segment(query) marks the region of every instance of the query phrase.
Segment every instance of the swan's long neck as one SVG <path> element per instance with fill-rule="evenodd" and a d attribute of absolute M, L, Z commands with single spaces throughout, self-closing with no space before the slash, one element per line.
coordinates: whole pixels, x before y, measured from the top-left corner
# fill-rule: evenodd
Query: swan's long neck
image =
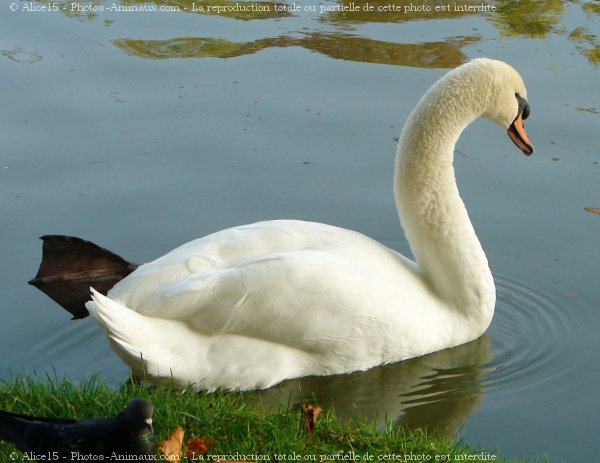
<path fill-rule="evenodd" d="M 476 323 L 487 326 L 491 319 L 495 303 L 495 288 L 487 259 L 473 228 L 457 187 L 453 165 L 455 143 L 465 127 L 483 113 L 484 99 L 469 87 L 453 88 L 452 77 L 439 82 L 424 96 L 409 118 L 400 137 L 396 162 L 395 183 L 396 201 L 401 221 L 422 277 L 444 304 L 465 315 L 469 323 Z"/>

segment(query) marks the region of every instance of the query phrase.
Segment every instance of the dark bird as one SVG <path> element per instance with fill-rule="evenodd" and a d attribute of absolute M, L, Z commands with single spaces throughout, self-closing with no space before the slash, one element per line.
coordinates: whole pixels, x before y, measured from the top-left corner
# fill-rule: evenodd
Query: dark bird
<path fill-rule="evenodd" d="M 80 420 L 73 419 L 36 417 L 0 411 L 0 439 L 11 442 L 31 460 L 54 460 L 66 462 L 81 461 L 85 459 L 104 457 L 115 459 L 135 456 L 137 460 L 152 460 L 156 458 L 157 445 L 152 426 L 152 418 L 153 408 L 151 403 L 144 399 L 134 399 L 120 413 L 111 418 L 100 418 Z"/>

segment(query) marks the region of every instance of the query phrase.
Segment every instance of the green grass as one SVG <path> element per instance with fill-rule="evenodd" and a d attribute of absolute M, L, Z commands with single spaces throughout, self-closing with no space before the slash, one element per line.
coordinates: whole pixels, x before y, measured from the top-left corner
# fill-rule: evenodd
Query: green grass
<path fill-rule="evenodd" d="M 112 389 L 96 377 L 80 382 L 50 378 L 42 380 L 25 376 L 0 380 L 0 408 L 18 413 L 57 417 L 73 417 L 78 419 L 116 414 L 127 402 L 136 397 L 144 397 L 152 401 L 155 407 L 154 420 L 155 432 L 159 440 L 166 439 L 177 426 L 182 426 L 186 432 L 185 438 L 206 436 L 215 443 L 209 455 L 229 455 L 232 460 L 250 459 L 254 461 L 320 463 L 333 461 L 369 463 L 416 461 L 497 461 L 507 462 L 494 453 L 475 449 L 420 430 L 409 430 L 390 427 L 381 433 L 374 424 L 358 419 L 346 422 L 339 421 L 332 411 L 326 410 L 319 415 L 315 433 L 311 436 L 306 435 L 304 420 L 301 412 L 297 407 L 282 405 L 277 411 L 267 412 L 255 402 L 238 393 L 206 393 L 183 392 L 168 388 L 150 388 L 137 384 L 128 384 L 117 390 Z M 12 461 L 9 456 L 16 449 L 8 443 L 0 442 L 0 463 Z M 27 461 L 23 456 L 15 461 Z"/>

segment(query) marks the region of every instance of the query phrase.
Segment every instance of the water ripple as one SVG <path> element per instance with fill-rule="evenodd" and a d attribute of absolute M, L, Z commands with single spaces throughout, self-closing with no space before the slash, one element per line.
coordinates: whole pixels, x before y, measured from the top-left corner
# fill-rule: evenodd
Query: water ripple
<path fill-rule="evenodd" d="M 581 320 L 574 317 L 573 304 L 578 304 L 577 300 L 567 292 L 561 292 L 554 284 L 528 275 L 540 275 L 540 272 L 530 272 L 527 276 L 517 275 L 506 276 L 506 273 L 496 271 L 497 300 L 495 317 L 489 332 L 492 339 L 493 360 L 484 367 L 488 370 L 486 381 L 488 392 L 511 394 L 525 389 L 534 388 L 543 391 L 539 386 L 549 381 L 556 381 L 561 377 L 570 376 L 578 366 L 572 355 L 565 355 L 570 342 L 579 331 Z"/>

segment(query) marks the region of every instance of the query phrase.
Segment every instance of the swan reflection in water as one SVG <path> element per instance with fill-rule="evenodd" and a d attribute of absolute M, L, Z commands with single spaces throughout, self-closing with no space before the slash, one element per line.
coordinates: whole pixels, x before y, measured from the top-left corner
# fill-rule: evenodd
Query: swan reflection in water
<path fill-rule="evenodd" d="M 483 380 L 493 356 L 490 337 L 486 334 L 472 342 L 450 349 L 440 351 L 421 357 L 352 374 L 319 377 L 314 376 L 291 380 L 269 389 L 249 393 L 251 397 L 257 398 L 265 408 L 270 409 L 289 402 L 293 404 L 315 399 L 320 406 L 335 410 L 337 416 L 344 420 L 359 416 L 381 428 L 390 422 L 397 426 L 420 427 L 439 432 L 449 437 L 455 437 L 468 417 L 480 408 L 484 395 Z"/>

